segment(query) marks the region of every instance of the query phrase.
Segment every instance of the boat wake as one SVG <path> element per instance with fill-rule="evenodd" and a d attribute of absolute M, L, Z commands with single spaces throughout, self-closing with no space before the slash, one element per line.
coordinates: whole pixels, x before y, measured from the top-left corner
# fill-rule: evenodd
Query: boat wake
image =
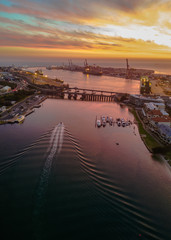
<path fill-rule="evenodd" d="M 40 217 L 45 201 L 45 197 L 48 185 L 48 182 L 51 170 L 54 157 L 60 154 L 62 147 L 63 143 L 64 131 L 64 125 L 63 123 L 59 123 L 54 129 L 51 135 L 50 141 L 49 142 L 49 146 L 47 150 L 47 153 L 48 155 L 45 162 L 43 169 L 41 173 L 40 178 L 37 189 L 36 194 L 34 209 L 33 213 L 34 217 L 34 222 L 36 225 L 36 229 L 41 225 Z M 39 236 L 41 235 L 39 234 L 38 234 Z"/>
<path fill-rule="evenodd" d="M 158 231 L 159 227 L 157 222 L 156 222 L 151 218 L 146 210 L 142 208 L 140 203 L 134 199 L 132 195 L 130 194 L 122 187 L 119 184 L 115 179 L 110 177 L 107 172 L 104 171 L 91 156 L 86 156 L 84 151 L 80 144 L 70 132 L 66 130 L 66 133 L 70 139 L 74 146 L 76 154 L 80 163 L 81 168 L 88 178 L 85 179 L 90 179 L 92 185 L 90 195 L 96 197 L 100 197 L 101 206 L 100 208 L 96 207 L 97 210 L 98 208 L 99 220 L 102 216 L 102 220 L 106 216 L 107 220 L 111 217 L 111 223 L 107 224 L 111 231 L 115 232 L 118 231 L 120 235 L 123 228 L 126 231 L 122 234 L 124 239 L 125 235 L 131 228 L 132 239 L 134 239 L 142 234 L 150 239 L 162 240 L 163 239 L 164 232 Z M 122 227 L 119 223 L 117 226 L 113 224 L 113 220 L 117 214 L 119 218 L 122 223 Z M 98 229 L 100 224 L 100 219 L 98 223 Z M 102 223 L 102 229 L 103 227 L 103 221 Z M 109 211 L 107 215 L 108 208 Z"/>

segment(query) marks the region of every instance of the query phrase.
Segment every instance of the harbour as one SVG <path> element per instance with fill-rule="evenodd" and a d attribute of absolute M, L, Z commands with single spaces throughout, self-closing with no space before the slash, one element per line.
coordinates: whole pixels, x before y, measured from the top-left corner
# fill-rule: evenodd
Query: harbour
<path fill-rule="evenodd" d="M 65 70 L 78 72 L 82 72 L 83 74 L 90 75 L 94 75 L 101 76 L 103 75 L 117 77 L 129 79 L 138 79 L 143 75 L 147 75 L 151 77 L 154 72 L 156 71 L 149 69 L 137 69 L 133 68 L 129 65 L 129 61 L 127 58 L 126 61 L 125 68 L 120 68 L 104 67 L 93 64 L 93 65 L 88 64 L 87 58 L 86 60 L 85 58 L 84 62 L 83 66 L 73 64 L 72 60 L 70 58 L 68 61 L 68 65 L 66 64 L 61 65 L 63 66 L 50 66 L 45 68 L 48 70 Z"/>
<path fill-rule="evenodd" d="M 141 237 L 145 239 L 169 240 L 170 232 L 169 224 L 165 224 L 169 216 L 168 209 L 169 201 L 166 197 L 170 190 L 170 185 L 165 185 L 170 179 L 170 168 L 169 163 L 164 157 L 157 159 L 153 152 L 146 143 L 149 139 L 148 133 L 140 132 L 138 120 L 130 109 L 136 109 L 136 113 L 151 101 L 163 107 L 169 100 L 168 96 L 159 97 L 151 94 L 150 81 L 146 78 L 140 81 L 102 76 L 93 75 L 91 80 L 86 74 L 81 78 L 77 88 L 74 81 L 80 76 L 80 72 L 73 72 L 73 76 L 67 75 L 71 83 L 54 85 L 38 84 L 34 81 L 41 81 L 41 76 L 46 79 L 51 79 L 43 76 L 44 69 L 41 74 L 29 73 L 27 80 L 28 86 L 34 89 L 34 93 L 8 109 L 7 114 L 3 111 L 3 119 L 9 124 L 0 126 L 3 141 L 0 148 L 1 152 L 0 180 L 11 189 L 11 198 L 6 193 L 6 189 L 0 185 L 0 190 L 3 195 L 0 202 L 3 207 L 2 215 L 5 220 L 12 218 L 9 225 L 12 230 L 6 237 L 10 238 L 14 235 L 18 237 L 29 229 L 28 239 L 42 239 L 53 238 L 76 239 L 74 228 L 78 228 L 77 235 L 79 239 L 96 238 L 94 237 L 110 239 L 113 234 L 117 240 L 126 239 L 127 235 L 133 240 Z M 161 143 L 166 155 L 170 153 L 167 148 L 169 139 L 164 139 L 165 149 Z M 7 141 L 10 148 L 10 157 L 5 146 Z M 161 186 L 159 190 L 154 189 L 156 183 Z M 134 94 L 139 93 L 141 84 L 144 94 Z M 154 203 L 155 198 L 160 194 L 160 199 Z M 113 84 L 111 89 L 104 83 Z M 22 76 L 26 77 L 28 73 L 22 72 Z M 161 201 L 165 203 L 161 210 Z M 162 213 L 162 217 L 158 212 L 158 208 Z M 26 220 L 22 225 L 23 216 Z M 160 177 L 158 180 L 158 172 L 160 172 Z M 66 75 L 70 71 L 64 71 Z M 17 122 L 21 124 L 10 124 Z M 84 221 L 82 215 L 86 216 Z"/>
<path fill-rule="evenodd" d="M 105 237 L 109 239 L 114 236 L 117 240 L 121 237 L 126 240 L 127 236 L 134 240 L 139 239 L 139 234 L 145 239 L 169 240 L 170 233 L 168 205 L 170 201 L 168 197 L 170 190 L 170 171 L 166 163 L 155 160 L 146 148 L 141 139 L 137 127 L 134 123 L 134 117 L 129 111 L 127 107 L 123 108 L 117 103 L 101 102 L 73 101 L 58 99 L 46 99 L 42 104 L 41 108 L 36 108 L 34 114 L 28 115 L 23 124 L 0 126 L 1 135 L 0 146 L 1 154 L 0 181 L 4 184 L 0 185 L 1 197 L 0 202 L 2 207 L 1 216 L 3 218 L 2 229 L 8 239 L 12 236 L 19 236 L 29 230 L 25 239 L 38 238 L 54 238 L 58 237 L 66 239 L 84 238 L 97 236 L 101 238 Z M 100 118 L 99 116 L 112 117 L 115 122 L 114 127 L 107 123 L 105 127 L 95 128 L 95 117 Z M 123 127 L 115 124 L 118 118 L 132 121 L 131 126 Z M 42 176 L 44 169 L 48 169 L 49 174 Z M 6 222 L 11 231 L 7 231 Z M 10 195 L 7 194 L 7 189 L 10 189 Z M 8 148 L 4 147 L 8 141 Z M 63 127 L 59 125 L 62 121 Z M 48 188 L 45 186 L 48 181 Z"/>
<path fill-rule="evenodd" d="M 0 30 L 1 34 L 0 47 L 0 187 L 0 208 L 1 238 L 7 240 L 113 240 L 171 240 L 171 74 L 171 0 L 120 1 L 90 0 L 85 1 L 71 0 L 44 1 L 36 0 L 0 0 Z"/>

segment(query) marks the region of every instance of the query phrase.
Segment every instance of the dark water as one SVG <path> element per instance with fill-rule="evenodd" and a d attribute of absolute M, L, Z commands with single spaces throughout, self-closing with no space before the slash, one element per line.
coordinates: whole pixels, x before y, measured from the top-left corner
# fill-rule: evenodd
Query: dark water
<path fill-rule="evenodd" d="M 50 239 L 101 239 L 132 240 L 136 239 L 151 240 L 170 240 L 171 203 L 171 180 L 170 169 L 165 162 L 154 160 L 141 140 L 136 125 L 128 126 L 124 128 L 116 125 L 98 129 L 95 125 L 96 116 L 106 115 L 133 120 L 133 116 L 128 110 L 114 103 L 96 103 L 61 100 L 46 100 L 40 108 L 26 118 L 23 124 L 0 126 L 0 150 L 1 154 L 0 167 L 0 178 L 1 236 L 5 235 L 5 239 Z"/>

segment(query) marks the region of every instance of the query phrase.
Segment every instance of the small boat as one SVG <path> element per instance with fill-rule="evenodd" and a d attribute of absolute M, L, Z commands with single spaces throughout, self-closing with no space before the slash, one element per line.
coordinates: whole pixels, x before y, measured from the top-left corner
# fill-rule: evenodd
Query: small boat
<path fill-rule="evenodd" d="M 109 122 L 109 117 L 107 115 L 106 119 L 106 122 Z"/>
<path fill-rule="evenodd" d="M 126 121 L 125 125 L 126 123 L 126 126 L 128 126 L 130 125 L 129 121 Z"/>
<path fill-rule="evenodd" d="M 97 127 L 101 127 L 101 121 L 99 120 L 97 120 L 96 125 L 97 123 Z"/>
<path fill-rule="evenodd" d="M 117 121 L 117 124 L 120 128 L 121 124 L 121 121 Z"/>
<path fill-rule="evenodd" d="M 105 120 L 103 121 L 102 122 L 103 127 L 107 126 L 106 125 L 106 121 Z"/>
<path fill-rule="evenodd" d="M 103 116 L 101 117 L 102 121 L 106 121 L 106 120 L 105 116 Z"/>
<path fill-rule="evenodd" d="M 109 124 L 112 125 L 113 123 L 113 118 L 111 116 L 109 119 Z"/>
<path fill-rule="evenodd" d="M 122 127 L 125 127 L 126 125 L 126 123 L 124 122 L 122 122 Z"/>

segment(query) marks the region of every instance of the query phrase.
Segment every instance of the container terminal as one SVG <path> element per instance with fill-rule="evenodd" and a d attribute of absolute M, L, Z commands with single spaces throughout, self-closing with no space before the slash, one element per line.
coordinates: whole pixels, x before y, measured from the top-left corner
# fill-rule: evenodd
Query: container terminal
<path fill-rule="evenodd" d="M 144 69 L 138 69 L 130 67 L 128 60 L 127 58 L 126 61 L 126 68 L 119 68 L 105 67 L 101 67 L 94 64 L 92 65 L 88 64 L 88 62 L 86 58 L 83 66 L 76 65 L 72 63 L 72 60 L 68 60 L 68 65 L 62 64 L 64 65 L 58 66 L 48 66 L 47 69 L 50 70 L 54 70 L 54 69 L 58 70 L 63 69 L 61 70 L 76 71 L 81 72 L 84 74 L 97 75 L 99 76 L 104 75 L 108 76 L 119 77 L 128 79 L 132 79 L 139 80 L 142 76 L 146 75 L 144 76 L 152 77 L 152 76 L 155 72 L 154 70 Z"/>

